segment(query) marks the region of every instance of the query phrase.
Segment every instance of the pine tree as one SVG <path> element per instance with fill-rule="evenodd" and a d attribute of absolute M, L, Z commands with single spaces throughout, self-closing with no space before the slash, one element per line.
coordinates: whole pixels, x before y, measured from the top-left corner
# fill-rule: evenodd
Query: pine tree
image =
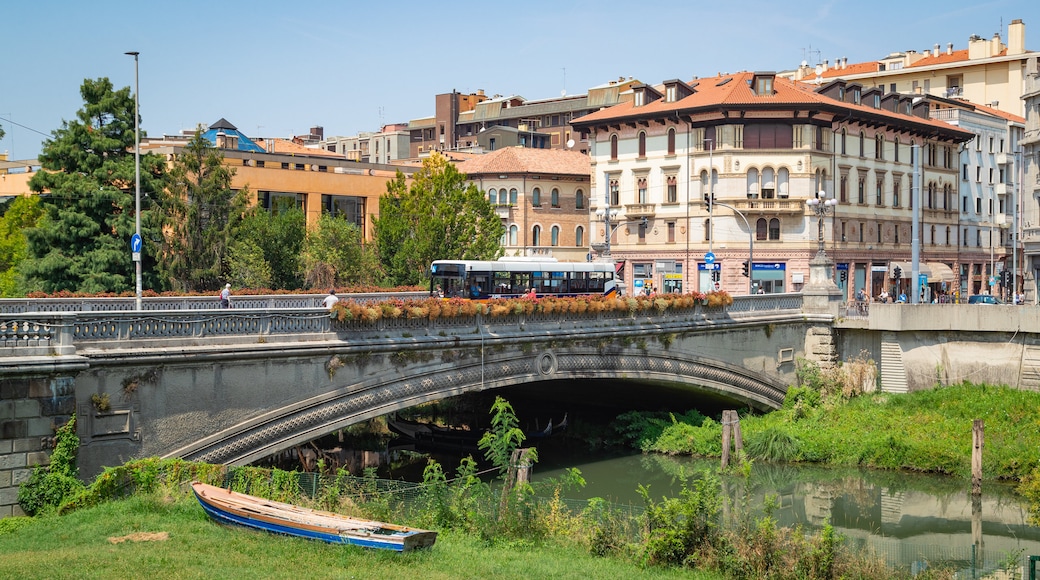
<path fill-rule="evenodd" d="M 44 215 L 37 227 L 26 230 L 29 258 L 21 266 L 29 288 L 50 292 L 67 291 L 93 293 L 134 291 L 135 269 L 130 249 L 130 239 L 135 230 L 134 102 L 129 87 L 115 91 L 108 78 L 86 79 L 80 89 L 84 104 L 73 121 L 65 121 L 44 144 L 39 158 L 43 169 L 29 181 L 30 189 L 41 196 Z M 155 267 L 152 220 L 147 208 L 160 188 L 165 163 L 158 155 L 141 156 L 141 187 L 144 288 L 161 289 Z"/>

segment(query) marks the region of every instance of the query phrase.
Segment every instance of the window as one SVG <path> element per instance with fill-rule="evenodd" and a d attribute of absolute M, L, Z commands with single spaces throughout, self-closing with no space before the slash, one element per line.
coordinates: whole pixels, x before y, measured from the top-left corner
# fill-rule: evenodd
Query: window
<path fill-rule="evenodd" d="M 667 243 L 675 243 L 675 222 L 671 221 L 666 223 L 667 235 Z"/>
<path fill-rule="evenodd" d="M 667 135 L 667 155 L 675 155 L 676 141 L 676 133 L 674 128 L 669 128 Z"/>
<path fill-rule="evenodd" d="M 667 203 L 677 203 L 677 180 L 675 175 L 671 175 L 666 177 Z"/>
<path fill-rule="evenodd" d="M 610 160 L 616 161 L 618 158 L 618 135 L 611 135 L 610 140 Z"/>
<path fill-rule="evenodd" d="M 644 222 L 640 221 L 637 228 L 638 232 L 638 243 L 645 243 L 646 239 L 646 234 L 648 227 Z"/>
<path fill-rule="evenodd" d="M 575 191 L 575 209 L 584 209 L 585 205 L 585 200 L 583 190 L 579 189 Z"/>
<path fill-rule="evenodd" d="M 673 102 L 677 100 L 677 87 L 674 85 L 669 85 L 666 89 L 666 101 Z"/>
<path fill-rule="evenodd" d="M 840 140 L 840 152 L 842 155 L 846 155 L 847 149 L 847 130 L 843 128 L 841 133 Z"/>
<path fill-rule="evenodd" d="M 550 196 L 550 201 L 551 207 L 556 208 L 560 208 L 559 191 L 557 188 L 552 188 Z"/>
<path fill-rule="evenodd" d="M 516 206 L 518 198 L 518 190 L 515 188 L 511 188 L 509 192 L 509 203 Z"/>
<path fill-rule="evenodd" d="M 900 207 L 900 188 L 901 184 L 900 180 L 896 179 L 893 183 L 893 188 L 892 192 L 893 196 L 893 207 Z"/>
<path fill-rule="evenodd" d="M 704 228 L 705 234 L 704 241 L 710 241 L 711 237 L 711 224 L 710 219 L 704 219 Z"/>
<path fill-rule="evenodd" d="M 615 206 L 620 205 L 619 198 L 619 184 L 617 180 L 611 180 L 609 183 L 610 205 Z"/>
<path fill-rule="evenodd" d="M 894 162 L 899 163 L 900 161 L 900 143 L 898 137 L 893 140 Z"/>
<path fill-rule="evenodd" d="M 846 203 L 848 199 L 848 178 L 847 174 L 842 174 L 840 178 L 840 185 L 839 189 L 840 197 L 840 202 Z"/>
<path fill-rule="evenodd" d="M 884 159 L 884 136 L 878 135 L 875 139 L 875 159 L 882 160 Z"/>
<path fill-rule="evenodd" d="M 518 245 L 518 228 L 515 224 L 510 226 L 509 231 L 509 245 L 514 246 Z"/>
<path fill-rule="evenodd" d="M 759 218 L 756 223 L 756 240 L 763 241 L 767 239 L 768 233 L 768 221 L 764 218 Z"/>
<path fill-rule="evenodd" d="M 640 132 L 638 136 L 638 158 L 646 158 L 646 132 Z"/>
<path fill-rule="evenodd" d="M 865 204 L 865 178 L 859 178 L 858 183 L 858 195 L 857 202 L 860 204 Z"/>
<path fill-rule="evenodd" d="M 865 135 L 863 131 L 860 131 L 859 136 L 859 157 L 865 157 Z"/>
<path fill-rule="evenodd" d="M 495 151 L 496 149 L 496 142 L 495 138 L 489 138 L 489 151 Z"/>
<path fill-rule="evenodd" d="M 876 182 L 876 194 L 875 205 L 880 206 L 884 206 L 883 193 L 883 179 L 879 178 Z"/>
<path fill-rule="evenodd" d="M 743 149 L 793 149 L 793 132 L 790 125 L 776 124 L 755 124 L 753 125 L 745 125 L 743 131 Z"/>
<path fill-rule="evenodd" d="M 540 244 L 541 227 L 539 225 L 535 225 L 532 229 L 532 246 L 539 246 Z"/>
<path fill-rule="evenodd" d="M 981 182 L 981 166 L 977 166 L 976 169 L 976 182 Z"/>
<path fill-rule="evenodd" d="M 647 198 L 647 178 L 644 177 L 637 180 L 637 203 L 642 204 L 648 203 Z"/>
<path fill-rule="evenodd" d="M 966 181 L 969 179 L 968 174 L 968 164 L 964 163 L 966 164 L 962 164 L 962 180 Z"/>
<path fill-rule="evenodd" d="M 551 246 L 555 247 L 559 245 L 559 238 L 560 228 L 554 225 L 551 229 Z"/>
<path fill-rule="evenodd" d="M 769 240 L 778 241 L 780 238 L 780 220 L 777 218 L 772 218 L 769 222 L 769 228 L 768 232 Z"/>
<path fill-rule="evenodd" d="M 488 199 L 491 205 L 497 205 L 497 193 L 496 189 L 492 188 L 488 190 Z"/>
<path fill-rule="evenodd" d="M 583 226 L 577 226 L 575 232 L 575 246 L 580 247 L 584 246 L 584 230 Z"/>
<path fill-rule="evenodd" d="M 532 190 L 531 201 L 532 206 L 536 207 L 540 207 L 541 203 L 540 197 L 541 191 L 540 193 L 540 188 L 536 187 Z"/>

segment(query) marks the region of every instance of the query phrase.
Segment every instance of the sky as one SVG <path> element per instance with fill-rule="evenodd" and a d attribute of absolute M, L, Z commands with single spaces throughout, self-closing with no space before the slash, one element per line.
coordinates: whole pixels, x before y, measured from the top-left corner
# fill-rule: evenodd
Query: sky
<path fill-rule="evenodd" d="M 37 0 L 33 2 L 5 2 L 0 14 L 0 52 L 6 65 L 0 87 L 0 150 L 13 159 L 34 159 L 49 136 L 84 105 L 78 89 L 86 78 L 108 77 L 116 87 L 134 87 L 134 61 L 124 52 L 139 51 L 141 132 L 156 138 L 226 118 L 248 136 L 290 138 L 322 125 L 326 138 L 379 130 L 382 125 L 434 115 L 434 95 L 456 91 L 519 96 L 531 100 L 581 93 L 618 77 L 633 77 L 648 84 L 735 72 L 793 70 L 804 60 L 812 64 L 846 58 L 849 63 L 877 60 L 891 53 L 954 44 L 954 50 L 965 49 L 973 33 L 989 39 L 998 32 L 1006 43 L 1008 22 L 1020 18 L 1026 23 L 1026 49 L 1040 51 L 1040 2 L 1033 0 L 886 2 L 774 0 L 642 0 L 530 0 L 522 2 L 268 1 L 183 0 L 176 2 Z"/>

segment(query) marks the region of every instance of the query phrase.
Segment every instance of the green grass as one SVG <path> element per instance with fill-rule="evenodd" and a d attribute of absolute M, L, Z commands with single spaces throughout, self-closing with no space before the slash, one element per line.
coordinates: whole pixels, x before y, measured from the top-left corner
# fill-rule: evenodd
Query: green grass
<path fill-rule="evenodd" d="M 197 502 L 186 494 L 170 499 L 151 494 L 110 502 L 63 516 L 41 516 L 15 531 L 0 535 L 0 578 L 155 578 L 311 578 L 399 578 L 450 579 L 575 578 L 659 578 L 714 579 L 720 576 L 672 568 L 644 568 L 624 559 L 592 557 L 577 547 L 526 542 L 487 543 L 474 536 L 456 533 L 441 533 L 433 549 L 402 554 L 333 545 L 216 524 L 207 517 Z M 167 540 L 112 543 L 108 540 L 140 532 L 168 532 Z"/>
<path fill-rule="evenodd" d="M 983 468 L 985 478 L 1021 481 L 1040 464 L 1040 393 L 990 386 L 964 384 L 899 395 L 879 393 L 861 395 L 843 403 L 825 402 L 809 406 L 797 404 L 760 416 L 742 415 L 741 425 L 746 447 L 754 458 L 918 471 L 970 477 L 973 419 L 982 419 L 985 425 Z M 720 451 L 712 444 L 720 438 L 721 427 L 707 420 L 703 427 L 670 426 L 648 449 L 666 453 L 717 456 Z"/>

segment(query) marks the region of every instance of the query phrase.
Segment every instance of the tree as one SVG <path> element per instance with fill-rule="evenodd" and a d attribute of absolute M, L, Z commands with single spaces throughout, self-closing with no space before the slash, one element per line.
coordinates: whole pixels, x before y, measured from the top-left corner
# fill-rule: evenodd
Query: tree
<path fill-rule="evenodd" d="M 27 240 L 25 230 L 36 226 L 42 215 L 38 196 L 20 196 L 11 202 L 0 221 L 0 296 L 7 297 L 24 296 L 24 287 L 20 267 L 28 252 Z"/>
<path fill-rule="evenodd" d="M 38 226 L 27 230 L 28 256 L 22 267 L 29 288 L 52 292 L 64 290 L 95 293 L 132 291 L 135 287 L 135 266 L 131 259 L 130 240 L 135 228 L 134 102 L 128 87 L 115 91 L 108 78 L 86 79 L 80 89 L 84 104 L 73 121 L 65 121 L 44 144 L 39 159 L 44 170 L 35 174 L 29 183 L 30 189 L 40 195 L 44 214 Z M 141 155 L 142 235 L 146 242 L 142 254 L 143 286 L 150 288 L 162 288 L 155 266 L 154 247 L 148 242 L 156 230 L 146 206 L 153 200 L 146 192 L 160 192 L 165 162 L 157 154 Z"/>
<path fill-rule="evenodd" d="M 467 184 L 466 179 L 444 156 L 435 153 L 423 161 L 422 168 L 414 177 L 410 189 L 406 185 L 404 176 L 399 171 L 394 181 L 388 182 L 388 192 L 380 198 L 380 217 L 375 220 L 376 237 L 381 261 L 393 284 L 417 284 L 427 277 L 430 264 L 435 259 L 495 259 L 502 255 L 501 239 L 505 231 L 500 219 L 483 193 L 474 184 Z"/>
<path fill-rule="evenodd" d="M 324 213 L 316 226 L 308 232 L 304 245 L 301 259 L 306 286 L 310 287 L 328 288 L 345 285 L 377 285 L 381 280 L 381 268 L 376 254 L 372 246 L 364 243 L 362 231 L 357 225 L 342 219 Z"/>
<path fill-rule="evenodd" d="M 266 268 L 257 261 L 254 246 L 260 250 L 270 276 L 270 287 L 274 289 L 289 290 L 302 288 L 300 261 L 306 230 L 306 217 L 302 210 L 290 204 L 277 204 L 271 208 L 253 207 L 244 219 L 241 225 L 234 230 L 235 242 L 236 266 L 247 270 L 241 271 L 230 267 L 228 275 L 233 284 L 254 287 L 245 283 L 247 277 L 261 275 Z"/>
<path fill-rule="evenodd" d="M 223 164 L 223 155 L 202 136 L 201 131 L 197 131 L 184 150 L 175 160 L 169 174 L 162 208 L 163 242 L 160 269 L 172 288 L 179 291 L 213 291 L 223 285 L 228 248 L 231 242 L 233 226 L 240 221 L 247 204 L 245 191 L 237 193 L 230 186 L 235 171 Z"/>

